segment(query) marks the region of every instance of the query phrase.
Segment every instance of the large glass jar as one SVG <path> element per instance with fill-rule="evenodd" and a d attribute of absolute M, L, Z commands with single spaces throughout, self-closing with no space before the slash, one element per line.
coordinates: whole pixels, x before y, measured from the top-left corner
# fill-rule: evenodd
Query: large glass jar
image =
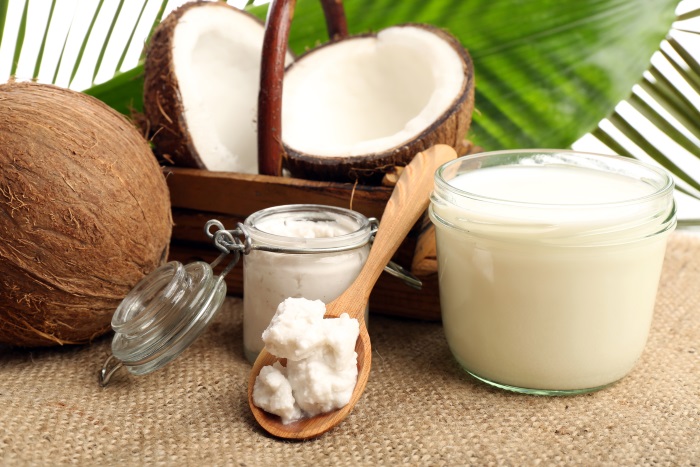
<path fill-rule="evenodd" d="M 516 391 L 545 394 L 566 394 L 596 390 L 621 378 L 630 371 L 643 350 L 649 331 L 668 233 L 676 226 L 672 178 L 663 170 L 627 158 L 549 150 L 495 152 L 461 158 L 443 165 L 436 173 L 430 213 L 436 228 L 441 308 L 445 334 L 452 353 L 465 370 L 489 384 Z"/>
<path fill-rule="evenodd" d="M 264 346 L 261 336 L 281 302 L 289 297 L 302 297 L 329 303 L 347 289 L 359 273 L 368 256 L 374 226 L 365 216 L 347 209 L 316 205 L 282 205 L 259 211 L 249 216 L 242 225 L 251 242 L 263 248 L 251 250 L 243 259 L 244 306 L 243 329 L 244 351 L 247 359 L 253 362 Z"/>

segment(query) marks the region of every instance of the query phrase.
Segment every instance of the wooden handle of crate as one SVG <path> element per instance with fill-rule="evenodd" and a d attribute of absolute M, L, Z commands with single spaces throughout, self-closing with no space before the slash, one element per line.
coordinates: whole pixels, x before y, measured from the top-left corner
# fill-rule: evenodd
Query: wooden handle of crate
<path fill-rule="evenodd" d="M 323 9 L 327 27 L 328 35 L 331 41 L 339 40 L 348 36 L 348 31 L 347 22 L 342 0 L 320 0 Z"/>
<path fill-rule="evenodd" d="M 282 99 L 285 59 L 296 0 L 274 0 L 271 4 L 264 36 L 262 54 L 259 96 L 258 97 L 258 170 L 260 174 L 278 176 L 282 175 L 282 160 L 284 151 L 282 143 Z M 347 23 L 342 2 L 341 0 L 321 0 L 329 36 L 331 40 L 338 40 L 347 36 Z"/>

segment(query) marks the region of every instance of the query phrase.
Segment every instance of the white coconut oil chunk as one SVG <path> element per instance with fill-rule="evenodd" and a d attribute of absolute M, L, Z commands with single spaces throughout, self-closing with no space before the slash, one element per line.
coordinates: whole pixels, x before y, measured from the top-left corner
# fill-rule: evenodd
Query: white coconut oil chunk
<path fill-rule="evenodd" d="M 286 368 L 277 363 L 263 368 L 256 380 L 253 391 L 253 403 L 267 412 L 280 416 L 284 424 L 341 408 L 349 402 L 357 381 L 357 355 L 355 347 L 359 334 L 359 324 L 357 320 L 344 313 L 338 318 L 323 319 L 326 309 L 323 301 L 301 298 L 289 298 L 280 304 L 270 324 L 263 334 L 263 340 L 268 351 L 277 357 L 288 359 Z"/>

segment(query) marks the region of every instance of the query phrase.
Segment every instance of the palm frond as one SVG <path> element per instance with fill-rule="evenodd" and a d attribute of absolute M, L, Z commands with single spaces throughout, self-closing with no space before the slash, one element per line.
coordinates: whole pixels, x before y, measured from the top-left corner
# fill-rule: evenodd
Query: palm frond
<path fill-rule="evenodd" d="M 0 0 L 0 56 L 7 55 L 10 48 L 12 57 L 7 68 L 0 69 L 0 76 L 17 76 L 24 79 L 40 80 L 77 89 L 84 89 L 96 85 L 99 74 L 110 78 L 118 74 L 126 68 L 130 69 L 138 65 L 138 60 L 127 63 L 127 57 L 133 48 L 138 48 L 138 55 L 142 54 L 143 46 L 153 29 L 169 11 L 186 0 L 143 0 L 139 2 L 128 0 L 13 0 Z M 109 70 L 102 71 L 109 50 L 118 50 L 115 59 L 110 61 Z M 33 34 L 29 37 L 28 25 L 37 26 L 47 11 L 48 15 L 43 29 L 34 27 Z M 38 46 L 34 47 L 27 46 L 29 42 Z"/>
<path fill-rule="evenodd" d="M 24 6 L 24 7 L 15 45 L 15 51 L 13 56 L 11 73 L 13 76 L 16 72 L 17 66 L 19 62 L 20 54 L 23 47 L 26 29 L 29 4 L 27 1 Z"/>
<path fill-rule="evenodd" d="M 121 70 L 125 59 L 127 54 L 131 47 L 136 36 L 137 28 L 141 21 L 148 2 L 143 2 L 142 6 L 136 20 L 133 24 L 128 40 L 118 61 L 115 71 Z"/>
<path fill-rule="evenodd" d="M 72 83 L 79 68 L 82 62 L 82 59 L 87 45 L 93 33 L 93 29 L 102 9 L 104 4 L 104 0 L 99 0 L 98 4 L 90 22 L 87 32 L 84 37 L 81 44 L 77 57 L 74 63 L 72 71 L 70 75 L 69 84 Z"/>
<path fill-rule="evenodd" d="M 101 66 L 108 46 L 112 38 L 115 26 L 119 18 L 121 12 L 124 5 L 124 0 L 119 0 L 119 4 L 110 24 L 107 34 L 100 51 L 92 76 L 92 83 L 94 83 L 99 70 Z"/>
<path fill-rule="evenodd" d="M 9 1 L 7 0 L 3 0 L 5 1 L 0 2 L 0 31 L 4 31 L 5 29 L 5 24 L 8 12 L 9 6 Z M 2 34 L 0 34 L 0 44 L 2 41 Z"/>
<path fill-rule="evenodd" d="M 44 53 L 46 46 L 49 29 L 53 15 L 55 11 L 56 3 L 57 0 L 52 0 L 51 6 L 49 12 L 46 25 L 42 36 L 40 48 L 36 59 L 32 75 L 33 79 L 37 79 L 39 75 L 40 69 L 43 59 Z"/>
<path fill-rule="evenodd" d="M 674 175 L 679 191 L 700 200 L 700 65 L 697 55 L 697 30 L 689 32 L 689 20 L 700 17 L 700 8 L 696 8 L 678 15 L 677 21 L 653 58 L 649 68 L 631 94 L 608 118 L 604 119 L 591 134 L 615 153 L 644 160 L 654 160 Z"/>

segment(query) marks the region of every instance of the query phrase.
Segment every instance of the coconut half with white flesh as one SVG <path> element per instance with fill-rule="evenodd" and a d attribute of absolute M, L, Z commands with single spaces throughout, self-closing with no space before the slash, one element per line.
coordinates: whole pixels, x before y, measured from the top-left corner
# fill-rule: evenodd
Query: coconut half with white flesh
<path fill-rule="evenodd" d="M 173 11 L 159 26 L 151 39 L 145 63 L 144 108 L 156 154 L 177 165 L 219 171 L 257 173 L 257 106 L 264 27 L 263 23 L 252 15 L 221 2 L 191 2 Z M 288 53 L 286 64 L 294 60 Z"/>
<path fill-rule="evenodd" d="M 439 142 L 460 149 L 470 125 L 474 102 L 474 79 L 472 62 L 467 52 L 457 39 L 445 31 L 428 25 L 409 24 L 385 29 L 376 34 L 353 36 L 318 47 L 301 56 L 285 71 L 282 111 L 282 138 L 285 149 L 285 167 L 296 177 L 321 180 L 351 181 L 357 179 L 370 182 L 380 180 L 384 172 L 396 166 L 406 165 L 414 155 Z"/>

